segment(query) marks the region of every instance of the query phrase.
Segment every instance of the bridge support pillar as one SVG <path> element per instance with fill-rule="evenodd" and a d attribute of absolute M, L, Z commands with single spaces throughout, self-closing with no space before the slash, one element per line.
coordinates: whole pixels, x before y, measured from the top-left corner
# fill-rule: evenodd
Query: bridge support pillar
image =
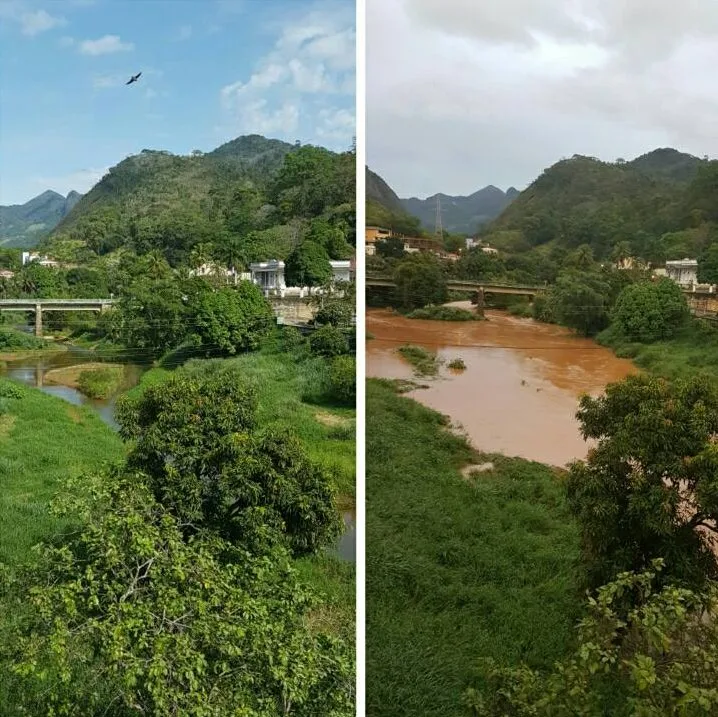
<path fill-rule="evenodd" d="M 484 288 L 479 288 L 476 295 L 477 299 L 476 304 L 476 311 L 479 316 L 484 317 L 484 309 L 485 305 L 484 296 Z"/>
<path fill-rule="evenodd" d="M 35 335 L 38 337 L 42 337 L 43 333 L 42 318 L 42 307 L 40 304 L 36 304 L 35 309 Z"/>

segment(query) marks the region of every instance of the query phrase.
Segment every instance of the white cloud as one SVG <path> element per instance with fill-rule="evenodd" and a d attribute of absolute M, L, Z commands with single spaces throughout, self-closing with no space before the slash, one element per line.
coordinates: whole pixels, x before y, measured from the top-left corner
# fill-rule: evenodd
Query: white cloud
<path fill-rule="evenodd" d="M 367 147 L 369 164 L 402 195 L 429 195 L 438 191 L 467 194 L 487 184 L 524 186 L 561 157 L 579 153 L 610 159 L 635 156 L 660 146 L 671 146 L 700 155 L 718 153 L 718 106 L 712 69 L 718 62 L 718 4 L 701 0 L 543 0 L 504 0 L 500 3 L 483 3 L 472 0 L 367 0 Z"/>
<path fill-rule="evenodd" d="M 62 47 L 72 47 L 75 43 L 75 41 L 73 37 L 67 36 L 62 36 L 59 41 L 59 45 Z"/>
<path fill-rule="evenodd" d="M 80 43 L 79 53 L 93 56 L 133 50 L 134 46 L 132 43 L 122 42 L 119 36 L 115 35 L 106 35 L 96 40 L 86 40 Z"/>
<path fill-rule="evenodd" d="M 302 124 L 313 124 L 311 132 L 314 136 L 349 141 L 353 133 L 353 113 L 346 109 L 341 109 L 354 94 L 355 43 L 354 10 L 350 4 L 325 3 L 317 6 L 304 15 L 286 22 L 279 30 L 273 49 L 259 62 L 253 74 L 248 79 L 240 79 L 220 89 L 221 105 L 224 111 L 227 131 L 233 134 L 252 132 L 263 134 L 279 133 L 292 140 Z M 331 98 L 334 106 L 323 110 L 338 116 L 351 115 L 351 120 L 332 128 L 322 125 L 326 118 L 318 116 L 317 103 L 311 98 L 322 98 L 322 108 Z"/>
<path fill-rule="evenodd" d="M 35 10 L 37 11 L 23 13 L 20 18 L 22 33 L 29 36 L 34 36 L 58 26 L 66 24 L 64 18 L 53 16 L 44 10 Z"/>
<path fill-rule="evenodd" d="M 320 123 L 317 129 L 317 135 L 320 137 L 333 140 L 341 140 L 354 135 L 355 131 L 355 117 L 353 112 L 346 109 L 331 110 L 323 109 L 318 114 L 318 118 Z"/>

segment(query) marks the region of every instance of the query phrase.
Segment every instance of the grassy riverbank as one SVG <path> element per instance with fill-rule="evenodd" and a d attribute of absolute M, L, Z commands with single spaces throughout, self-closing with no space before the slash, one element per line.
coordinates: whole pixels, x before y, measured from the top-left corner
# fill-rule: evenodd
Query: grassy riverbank
<path fill-rule="evenodd" d="M 510 665 L 523 661 L 547 668 L 566 652 L 573 636 L 572 627 L 580 613 L 581 597 L 577 589 L 578 532 L 566 506 L 558 477 L 550 468 L 523 460 L 477 455 L 463 438 L 450 433 L 442 416 L 397 393 L 390 382 L 370 379 L 367 383 L 367 567 L 367 713 L 373 717 L 424 717 L 461 715 L 461 693 L 477 677 L 476 660 L 488 656 Z M 464 465 L 492 461 L 495 469 L 467 479 L 460 474 Z"/>
<path fill-rule="evenodd" d="M 62 400 L 0 378 L 0 393 L 7 392 L 3 387 L 12 386 L 22 395 L 18 398 L 1 398 L 3 410 L 0 416 L 0 480 L 2 484 L 0 495 L 0 562 L 15 564 L 28 558 L 31 546 L 57 531 L 59 524 L 47 513 L 48 504 L 64 477 L 97 470 L 104 464 L 121 458 L 124 450 L 121 439 L 90 409 L 72 405 Z"/>
<path fill-rule="evenodd" d="M 0 330 L 0 361 L 8 361 L 21 360 L 38 355 L 44 355 L 50 352 L 67 350 L 64 345 L 33 336 L 33 335 L 7 327 L 2 327 Z"/>
<path fill-rule="evenodd" d="M 718 329 L 704 321 L 692 319 L 674 338 L 649 344 L 628 341 L 622 337 L 611 327 L 597 336 L 597 340 L 600 344 L 612 349 L 618 357 L 632 359 L 637 366 L 652 373 L 671 379 L 684 378 L 702 373 L 718 381 Z"/>

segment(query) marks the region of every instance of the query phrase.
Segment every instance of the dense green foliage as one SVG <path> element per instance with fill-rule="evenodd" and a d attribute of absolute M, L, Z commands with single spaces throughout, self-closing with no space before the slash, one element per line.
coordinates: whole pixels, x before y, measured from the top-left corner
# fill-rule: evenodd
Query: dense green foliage
<path fill-rule="evenodd" d="M 445 418 L 394 391 L 385 381 L 367 381 L 366 563 L 367 711 L 373 717 L 429 717 L 460 714 L 462 690 L 476 677 L 476 657 L 493 657 L 502 664 L 527 660 L 532 667 L 547 669 L 567 652 L 579 606 L 575 583 L 579 536 L 564 500 L 562 488 L 550 469 L 534 463 L 495 456 L 476 456 L 464 439 L 448 431 Z M 458 471 L 463 465 L 492 460 L 495 470 L 464 480 Z"/>
<path fill-rule="evenodd" d="M 668 278 L 655 282 L 641 282 L 627 286 L 618 297 L 612 313 L 616 328 L 631 340 L 649 343 L 659 340 L 671 338 L 681 326 L 685 324 L 690 316 L 686 300 L 680 287 Z"/>
<path fill-rule="evenodd" d="M 331 324 L 325 324 L 311 334 L 309 341 L 311 351 L 316 355 L 330 358 L 344 354 L 349 353 L 349 345 L 345 333 L 339 328 Z"/>
<path fill-rule="evenodd" d="M 481 319 L 480 315 L 476 312 L 456 307 L 446 306 L 436 306 L 428 305 L 423 308 L 415 310 L 407 314 L 407 318 L 416 319 L 450 321 L 472 321 Z"/>
<path fill-rule="evenodd" d="M 330 372 L 329 377 L 331 385 L 331 395 L 340 402 L 347 405 L 354 406 L 356 402 L 356 359 L 352 356 L 341 355 L 333 358 L 330 365 Z"/>
<path fill-rule="evenodd" d="M 27 333 L 10 329 L 0 329 L 0 351 L 10 350 L 12 351 L 39 350 L 48 348 L 48 342 Z"/>
<path fill-rule="evenodd" d="M 702 594 L 672 586 L 655 586 L 655 578 L 662 561 L 655 561 L 650 570 L 639 573 L 623 573 L 588 599 L 587 613 L 578 626 L 578 643 L 574 654 L 558 663 L 554 671 L 547 675 L 525 666 L 503 668 L 490 661 L 482 665 L 490 686 L 484 691 L 468 689 L 464 697 L 468 713 L 477 717 L 572 717 L 579 714 L 588 717 L 707 717 L 718 712 L 718 664 L 715 658 L 718 633 L 714 619 L 704 619 L 704 609 L 716 603 L 715 585 Z"/>
<path fill-rule="evenodd" d="M 410 255 L 398 265 L 394 271 L 393 278 L 396 285 L 395 295 L 400 307 L 408 309 L 420 308 L 428 304 L 441 304 L 447 299 L 446 277 L 438 260 L 431 254 L 420 253 Z"/>
<path fill-rule="evenodd" d="M 584 437 L 598 441 L 587 459 L 574 464 L 569 472 L 568 495 L 582 530 L 584 557 L 588 574 L 594 587 L 609 581 L 620 571 L 645 569 L 651 559 L 661 557 L 667 562 L 664 577 L 700 585 L 705 577 L 718 577 L 718 566 L 709 545 L 718 513 L 717 451 L 713 438 L 718 432 L 718 392 L 713 382 L 698 378 L 673 383 L 646 375 L 637 375 L 607 387 L 605 395 L 597 398 L 582 397 L 578 416 Z"/>
<path fill-rule="evenodd" d="M 296 244 L 312 231 L 312 220 L 319 220 L 330 229 L 328 241 L 334 254 L 346 254 L 355 243 L 355 159 L 353 150 L 338 155 L 314 146 L 297 147 L 256 136 L 246 136 L 233 141 L 209 153 L 183 157 L 146 150 L 115 165 L 56 228 L 47 242 L 47 248 L 57 257 L 87 262 L 122 249 L 142 255 L 158 250 L 174 268 L 213 259 L 228 267 L 244 267 L 251 261 L 286 258 Z"/>
<path fill-rule="evenodd" d="M 501 249 L 528 252 L 537 247 L 554 246 L 571 249 L 587 243 L 599 259 L 611 258 L 619 245 L 627 245 L 630 255 L 654 262 L 699 255 L 713 241 L 715 234 L 716 177 L 718 162 L 703 160 L 670 150 L 657 150 L 632 161 L 604 162 L 594 158 L 578 156 L 560 161 L 544 171 L 483 233 L 483 238 Z"/>
<path fill-rule="evenodd" d="M 66 538 L 62 546 L 44 545 L 39 561 L 19 576 L 12 608 L 18 617 L 3 648 L 10 658 L 17 681 L 14 688 L 20 714 L 90 714 L 139 715 L 225 715 L 241 707 L 244 714 L 260 716 L 295 714 L 351 715 L 351 661 L 339 642 L 325 634 L 314 634 L 305 621 L 306 612 L 315 602 L 297 580 L 283 554 L 254 556 L 207 535 L 186 540 L 180 523 L 131 475 L 113 474 L 110 480 L 85 478 L 69 488 L 54 508 L 59 515 L 73 520 L 80 516 L 83 526 Z"/>
<path fill-rule="evenodd" d="M 170 380 L 147 388 L 138 399 L 124 399 L 118 406 L 117 415 L 123 438 L 133 442 L 127 464 L 142 474 L 156 499 L 194 532 L 207 527 L 227 539 L 242 544 L 254 553 L 283 541 L 295 554 L 312 553 L 336 538 L 341 530 L 334 504 L 335 484 L 326 471 L 309 460 L 298 441 L 284 432 L 262 429 L 257 422 L 257 395 L 237 370 L 220 367 L 202 378 L 178 373 Z"/>

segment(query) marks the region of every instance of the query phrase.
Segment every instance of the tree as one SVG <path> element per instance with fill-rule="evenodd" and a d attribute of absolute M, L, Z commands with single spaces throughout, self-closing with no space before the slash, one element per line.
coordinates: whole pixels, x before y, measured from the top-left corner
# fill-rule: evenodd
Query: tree
<path fill-rule="evenodd" d="M 432 255 L 420 253 L 409 256 L 398 265 L 394 272 L 394 281 L 396 285 L 396 296 L 400 306 L 406 309 L 419 308 L 431 304 L 438 305 L 444 303 L 447 298 L 447 284 L 446 277 L 437 259 Z"/>
<path fill-rule="evenodd" d="M 607 326 L 609 318 L 608 314 L 610 287 L 598 276 L 593 274 L 577 272 L 567 272 L 560 275 L 555 286 L 551 290 L 551 300 L 552 312 L 559 323 L 575 330 L 586 336 L 596 333 Z"/>
<path fill-rule="evenodd" d="M 698 259 L 698 281 L 701 283 L 718 284 L 718 243 L 710 243 L 704 249 Z"/>
<path fill-rule="evenodd" d="M 588 615 L 579 623 L 577 645 L 573 654 L 558 664 L 552 673 L 543 674 L 527 666 L 501 668 L 487 660 L 482 671 L 487 683 L 486 690 L 469 689 L 463 697 L 470 714 L 479 717 L 601 717 L 706 717 L 718 713 L 718 662 L 715 657 L 718 646 L 718 628 L 714 619 L 703 620 L 705 607 L 714 605 L 718 596 L 714 585 L 701 594 L 674 586 L 657 587 L 654 578 L 663 565 L 659 559 L 645 573 L 621 573 L 613 582 L 600 588 L 588 601 Z"/>
<path fill-rule="evenodd" d="M 316 355 L 330 358 L 348 353 L 349 347 L 347 339 L 342 331 L 338 328 L 328 323 L 312 333 L 309 340 L 311 351 Z"/>
<path fill-rule="evenodd" d="M 643 570 L 654 557 L 666 558 L 666 576 L 700 585 L 708 577 L 718 577 L 715 555 L 711 552 L 718 516 L 718 446 L 713 439 L 718 432 L 718 389 L 707 379 L 700 377 L 674 383 L 642 374 L 608 386 L 604 395 L 598 398 L 582 397 L 578 414 L 583 436 L 596 442 L 586 460 L 571 465 L 567 486 L 570 505 L 580 524 L 585 562 L 591 584 L 595 586 L 608 581 L 622 570 Z"/>
<path fill-rule="evenodd" d="M 302 286 L 315 287 L 325 285 L 332 277 L 332 271 L 327 252 L 321 245 L 310 241 L 304 241 L 296 247 L 288 257 L 285 263 L 285 278 L 288 286 Z"/>
<path fill-rule="evenodd" d="M 113 314 L 111 324 L 111 338 L 118 341 L 131 348 L 144 349 L 157 353 L 177 347 L 184 341 L 187 331 L 186 310 L 180 285 L 173 279 L 154 280 L 146 279 L 137 279 L 122 295 Z"/>
<path fill-rule="evenodd" d="M 297 440 L 289 434 L 258 426 L 256 393 L 236 369 L 202 363 L 196 369 L 197 376 L 185 370 L 166 382 L 148 387 L 138 399 L 123 398 L 118 404 L 117 415 L 122 437 L 134 442 L 128 458 L 129 468 L 143 476 L 156 498 L 192 532 L 208 528 L 227 539 L 257 552 L 267 550 L 278 543 L 284 543 L 296 554 L 312 553 L 336 538 L 341 528 L 339 516 L 334 506 L 334 477 L 308 458 Z"/>
<path fill-rule="evenodd" d="M 198 287 L 188 302 L 186 310 L 189 328 L 188 337 L 192 343 L 205 349 L 206 355 L 228 354 L 257 349 L 274 324 L 274 314 L 271 306 L 257 286 L 247 281 L 240 282 L 237 286 L 213 288 L 201 279 L 194 282 Z"/>
<path fill-rule="evenodd" d="M 107 476 L 86 477 L 68 485 L 67 496 L 56 500 L 53 513 L 80 526 L 60 543 L 43 544 L 39 560 L 18 575 L 9 590 L 14 618 L 2 645 L 14 690 L 18 714 L 161 716 L 244 714 L 248 717 L 317 716 L 349 717 L 352 713 L 352 659 L 342 644 L 307 621 L 316 600 L 300 583 L 284 552 L 280 550 L 257 557 L 208 534 L 187 539 L 181 525 L 134 475 L 118 470 Z"/>
<path fill-rule="evenodd" d="M 380 256 L 386 258 L 392 258 L 401 259 L 405 256 L 404 243 L 400 238 L 394 237 L 388 237 L 390 238 L 379 240 L 375 244 L 376 253 Z"/>
<path fill-rule="evenodd" d="M 669 338 L 685 323 L 689 316 L 688 305 L 681 289 L 675 282 L 665 278 L 655 282 L 645 281 L 629 285 L 622 290 L 618 297 L 612 313 L 613 322 L 625 336 L 632 340 L 647 343 Z"/>

